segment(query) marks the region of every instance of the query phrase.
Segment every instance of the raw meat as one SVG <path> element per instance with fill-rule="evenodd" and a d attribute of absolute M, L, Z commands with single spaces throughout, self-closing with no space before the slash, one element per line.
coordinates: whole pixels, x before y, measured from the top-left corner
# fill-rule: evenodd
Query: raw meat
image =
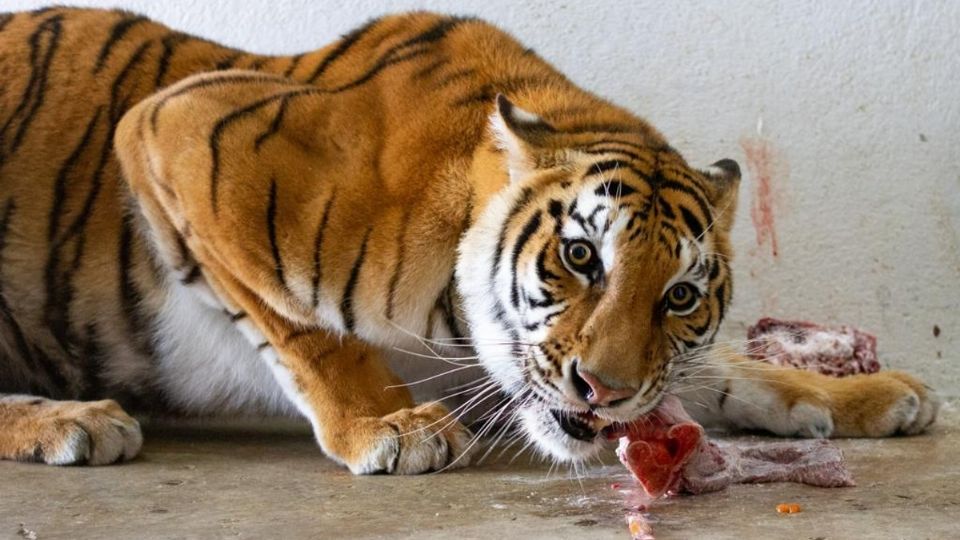
<path fill-rule="evenodd" d="M 829 327 L 802 321 L 784 321 L 764 317 L 748 329 L 748 353 L 751 357 L 777 365 L 795 367 L 834 376 L 843 376 L 861 373 L 873 373 L 881 369 L 876 353 L 876 338 L 872 335 L 847 325 Z"/>
<path fill-rule="evenodd" d="M 684 492 L 696 494 L 721 490 L 732 483 L 759 483 L 789 481 L 824 487 L 854 486 L 852 477 L 844 465 L 842 453 L 836 446 L 826 440 L 803 440 L 733 445 L 717 443 L 707 440 L 702 427 L 689 417 L 676 397 L 668 395 L 654 412 L 626 426 L 615 435 L 621 436 L 617 453 L 621 460 L 635 476 L 649 497 L 657 498 L 663 495 Z"/>
<path fill-rule="evenodd" d="M 696 494 L 720 490 L 733 483 L 795 482 L 821 487 L 838 487 L 853 486 L 854 482 L 850 473 L 845 467 L 841 450 L 828 441 L 820 439 L 734 445 L 705 441 L 683 469 L 680 485 L 680 491 Z"/>

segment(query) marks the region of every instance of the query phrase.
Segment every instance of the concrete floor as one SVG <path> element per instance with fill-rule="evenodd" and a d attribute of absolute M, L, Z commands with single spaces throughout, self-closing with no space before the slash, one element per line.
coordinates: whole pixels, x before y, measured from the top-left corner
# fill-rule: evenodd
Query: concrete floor
<path fill-rule="evenodd" d="M 299 426 L 271 427 L 153 427 L 147 430 L 147 442 L 141 458 L 124 465 L 96 468 L 60 468 L 4 462 L 0 466 L 0 538 L 24 539 L 157 538 L 481 538 L 485 539 L 532 538 L 627 538 L 621 494 L 610 487 L 612 482 L 630 483 L 630 478 L 611 455 L 604 458 L 608 465 L 589 467 L 578 480 L 523 456 L 511 465 L 504 459 L 459 472 L 413 477 L 354 477 L 321 456 L 308 433 Z M 960 415 L 956 401 L 947 407 L 934 432 L 915 438 L 840 441 L 859 484 L 856 488 L 820 489 L 790 484 L 735 486 L 725 492 L 666 500 L 653 508 L 657 538 L 794 538 L 798 539 L 929 538 L 960 538 Z M 799 502 L 805 511 L 794 515 L 778 515 L 773 507 L 780 502 Z"/>

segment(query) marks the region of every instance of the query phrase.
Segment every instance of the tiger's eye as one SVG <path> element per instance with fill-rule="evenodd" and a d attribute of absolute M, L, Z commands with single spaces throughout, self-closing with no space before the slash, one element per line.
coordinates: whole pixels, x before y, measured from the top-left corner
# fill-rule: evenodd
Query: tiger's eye
<path fill-rule="evenodd" d="M 678 283 L 671 287 L 667 292 L 665 299 L 667 308 L 675 312 L 684 312 L 689 310 L 694 306 L 698 299 L 699 293 L 690 283 Z"/>
<path fill-rule="evenodd" d="M 565 255 L 567 262 L 577 271 L 586 273 L 590 271 L 597 261 L 596 253 L 593 245 L 585 241 L 573 241 L 566 246 Z"/>

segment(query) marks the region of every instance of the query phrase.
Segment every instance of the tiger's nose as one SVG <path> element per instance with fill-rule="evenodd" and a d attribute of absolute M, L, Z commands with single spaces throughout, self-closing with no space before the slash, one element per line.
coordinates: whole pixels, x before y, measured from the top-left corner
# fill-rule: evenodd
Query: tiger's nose
<path fill-rule="evenodd" d="M 637 389 L 630 388 L 616 389 L 606 385 L 596 376 L 586 370 L 577 362 L 571 370 L 572 383 L 578 395 L 590 405 L 599 406 L 614 406 L 630 398 L 636 393 Z"/>

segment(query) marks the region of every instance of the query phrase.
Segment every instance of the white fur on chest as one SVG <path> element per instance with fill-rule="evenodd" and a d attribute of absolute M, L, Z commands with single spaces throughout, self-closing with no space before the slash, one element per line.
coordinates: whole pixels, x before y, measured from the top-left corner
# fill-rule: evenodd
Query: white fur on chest
<path fill-rule="evenodd" d="M 174 283 L 159 316 L 155 338 L 157 356 L 156 379 L 167 400 L 179 409 L 192 414 L 220 416 L 249 414 L 268 415 L 297 415 L 296 408 L 285 395 L 271 370 L 252 344 L 222 310 L 216 309 L 200 299 L 192 289 Z M 403 345 L 425 356 L 410 355 L 387 346 L 384 352 L 392 368 L 409 386 L 417 402 L 441 399 L 479 383 L 484 374 L 479 367 L 463 369 L 439 359 L 424 358 L 431 353 L 406 336 Z M 452 408 L 477 394 L 467 391 L 446 401 Z"/>
<path fill-rule="evenodd" d="M 157 382 L 169 402 L 184 411 L 192 414 L 217 415 L 259 414 L 268 415 L 294 415 L 296 410 L 286 397 L 270 370 L 255 349 L 223 312 L 201 301 L 194 292 L 179 284 L 173 284 L 159 317 L 155 339 L 157 355 Z"/>

